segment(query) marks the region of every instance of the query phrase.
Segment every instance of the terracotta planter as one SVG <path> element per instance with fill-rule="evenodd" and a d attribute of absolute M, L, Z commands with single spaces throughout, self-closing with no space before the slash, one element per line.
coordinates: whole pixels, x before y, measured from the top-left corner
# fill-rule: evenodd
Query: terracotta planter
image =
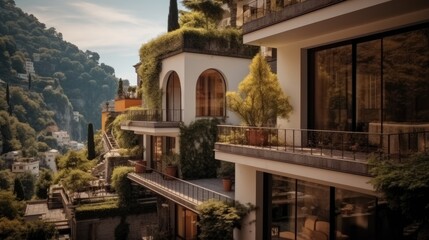
<path fill-rule="evenodd" d="M 232 191 L 232 179 L 228 178 L 223 178 L 222 181 L 224 190 L 227 191 Z"/>
<path fill-rule="evenodd" d="M 140 161 L 136 161 L 135 164 L 135 172 L 138 173 L 145 173 L 146 171 L 146 166 L 147 162 L 143 160 L 138 160 Z"/>
<path fill-rule="evenodd" d="M 263 130 L 264 129 L 247 129 L 246 132 L 246 136 L 247 142 L 249 145 L 256 146 L 264 146 L 268 145 L 268 132 Z"/>
<path fill-rule="evenodd" d="M 170 180 L 175 179 L 173 178 L 177 178 L 177 166 L 168 165 L 167 167 L 166 165 L 165 172 L 166 174 L 165 179 Z"/>

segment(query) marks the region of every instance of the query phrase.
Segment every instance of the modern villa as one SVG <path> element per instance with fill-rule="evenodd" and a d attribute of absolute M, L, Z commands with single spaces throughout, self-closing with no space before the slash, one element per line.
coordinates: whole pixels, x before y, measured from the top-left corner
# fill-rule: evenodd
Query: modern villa
<path fill-rule="evenodd" d="M 189 124 L 194 120 L 214 117 L 224 119 L 224 124 L 218 126 L 219 134 L 215 147 L 215 159 L 235 163 L 235 191 L 232 196 L 182 180 L 168 181 L 151 173 L 130 173 L 128 178 L 165 198 L 161 211 L 166 211 L 167 218 L 159 223 L 168 225 L 176 239 L 196 239 L 198 232 L 196 224 L 198 217 L 197 205 L 210 198 L 254 204 L 257 208 L 244 219 L 242 227 L 234 233 L 235 239 L 249 240 L 302 239 L 332 240 L 337 239 L 402 239 L 404 233 L 397 223 L 402 219 L 390 211 L 383 197 L 370 183 L 368 159 L 378 156 L 397 159 L 411 152 L 427 151 L 429 144 L 429 82 L 427 71 L 429 67 L 429 2 L 425 0 L 258 0 L 254 1 L 238 1 L 238 16 L 242 19 L 243 43 L 268 49 L 275 62 L 274 67 L 283 90 L 289 97 L 294 110 L 289 120 L 277 119 L 276 127 L 255 129 L 265 134 L 261 144 L 249 144 L 245 134 L 253 128 L 239 125 L 239 117 L 226 109 L 225 92 L 237 90 L 239 82 L 247 75 L 252 55 L 229 49 L 227 45 L 214 47 L 210 42 L 202 47 L 184 37 L 180 50 L 161 57 L 162 70 L 159 74 L 159 85 L 163 90 L 162 109 L 141 111 L 135 119 L 122 123 L 121 128 L 142 136 L 146 166 L 160 171 L 162 154 L 170 152 L 180 153 L 180 124 Z"/>
<path fill-rule="evenodd" d="M 260 208 L 248 217 L 249 224 L 242 226 L 238 239 L 403 239 L 403 228 L 396 228 L 399 219 L 387 210 L 387 204 L 370 183 L 367 160 L 374 155 L 397 158 L 410 151 L 425 152 L 428 147 L 429 113 L 429 81 L 427 74 L 429 63 L 429 2 L 418 0 L 407 1 L 387 0 L 313 0 L 285 1 L 256 0 L 244 5 L 243 39 L 245 44 L 269 47 L 277 50 L 277 75 L 284 91 L 289 95 L 294 111 L 289 121 L 278 119 L 277 128 L 267 130 L 273 140 L 264 146 L 249 146 L 245 141 L 232 143 L 221 138 L 233 132 L 246 131 L 242 126 L 220 126 L 220 137 L 216 145 L 216 159 L 235 163 L 236 169 L 235 184 L 235 200 L 254 204 Z"/>

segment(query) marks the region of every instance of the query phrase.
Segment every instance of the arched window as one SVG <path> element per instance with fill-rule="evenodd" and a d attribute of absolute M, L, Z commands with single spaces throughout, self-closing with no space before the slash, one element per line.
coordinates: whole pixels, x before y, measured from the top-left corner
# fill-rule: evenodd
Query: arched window
<path fill-rule="evenodd" d="M 170 121 L 181 121 L 181 89 L 180 84 L 179 77 L 176 72 L 172 72 L 169 76 L 167 84 L 166 105 L 167 109 L 167 120 Z"/>
<path fill-rule="evenodd" d="M 222 76 L 217 70 L 210 69 L 203 72 L 200 76 L 197 82 L 196 91 L 196 116 L 199 117 L 205 116 L 216 117 L 221 117 L 225 115 L 225 84 L 224 80 Z"/>

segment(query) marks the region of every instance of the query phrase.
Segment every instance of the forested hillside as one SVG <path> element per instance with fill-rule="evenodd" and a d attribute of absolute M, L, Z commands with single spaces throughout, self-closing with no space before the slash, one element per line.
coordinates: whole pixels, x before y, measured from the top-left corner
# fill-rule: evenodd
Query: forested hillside
<path fill-rule="evenodd" d="M 96 129 L 100 128 L 101 105 L 106 101 L 113 98 L 117 88 L 117 79 L 114 74 L 114 68 L 99 62 L 100 57 L 98 53 L 87 50 L 83 51 L 71 43 L 63 40 L 61 33 L 54 28 L 48 28 L 33 15 L 25 13 L 19 8 L 17 8 L 13 0 L 0 0 L 0 119 L 1 135 L 0 141 L 11 143 L 9 146 L 26 145 L 22 143 L 17 144 L 17 133 L 11 132 L 7 137 L 5 128 L 14 129 L 10 126 L 11 122 L 29 125 L 35 132 L 39 139 L 44 138 L 44 132 L 48 129 L 55 128 L 68 131 L 74 140 L 86 140 L 86 124 L 92 122 Z M 27 72 L 25 66 L 27 60 L 34 63 L 34 73 Z M 80 115 L 75 121 L 72 111 L 78 111 Z M 9 97 L 6 96 L 7 86 L 9 86 Z"/>

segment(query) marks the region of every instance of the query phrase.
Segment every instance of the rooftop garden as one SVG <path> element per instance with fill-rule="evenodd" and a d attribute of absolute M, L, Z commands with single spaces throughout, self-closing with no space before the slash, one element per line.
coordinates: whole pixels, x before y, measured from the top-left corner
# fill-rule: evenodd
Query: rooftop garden
<path fill-rule="evenodd" d="M 145 107 L 149 109 L 160 109 L 161 103 L 162 92 L 159 86 L 159 75 L 162 69 L 161 60 L 172 55 L 184 52 L 203 53 L 207 54 L 236 57 L 251 58 L 258 52 L 259 48 L 255 46 L 251 46 L 242 44 L 242 36 L 241 31 L 233 28 L 219 29 L 189 28 L 182 27 L 182 28 L 169 32 L 154 39 L 143 45 L 140 49 L 140 58 L 141 64 L 138 70 L 138 73 L 142 81 L 141 91 L 143 95 Z"/>

